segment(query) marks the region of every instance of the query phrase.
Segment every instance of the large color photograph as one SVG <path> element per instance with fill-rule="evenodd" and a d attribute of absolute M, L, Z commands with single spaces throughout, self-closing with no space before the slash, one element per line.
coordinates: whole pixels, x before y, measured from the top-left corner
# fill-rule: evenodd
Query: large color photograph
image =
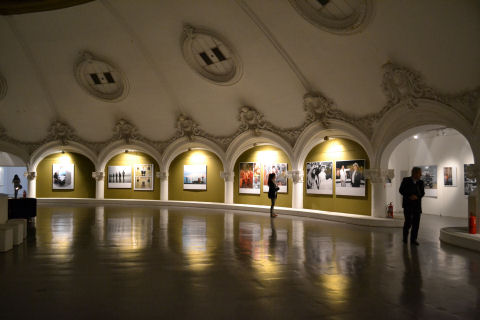
<path fill-rule="evenodd" d="M 135 164 L 134 167 L 134 190 L 153 190 L 154 183 L 153 174 L 154 168 L 153 164 Z"/>
<path fill-rule="evenodd" d="M 473 164 L 464 164 L 464 194 L 467 196 L 471 194 L 473 195 L 477 187 L 477 182 L 476 178 L 469 174 L 469 168 L 473 168 Z"/>
<path fill-rule="evenodd" d="M 132 174 L 130 166 L 108 166 L 108 188 L 117 188 L 130 189 L 132 185 Z"/>
<path fill-rule="evenodd" d="M 248 194 L 260 194 L 260 189 L 261 171 L 259 163 L 249 162 L 240 162 L 239 167 L 239 193 Z"/>
<path fill-rule="evenodd" d="M 317 162 L 307 162 L 306 167 L 306 190 L 307 194 L 318 194 L 333 195 L 333 162 L 329 161 L 319 161 Z"/>
<path fill-rule="evenodd" d="M 268 184 L 268 177 L 270 173 L 275 173 L 276 177 L 276 183 L 279 188 L 278 193 L 288 193 L 287 178 L 287 163 L 274 163 L 270 164 L 263 164 L 263 192 L 268 192 L 269 189 Z"/>
<path fill-rule="evenodd" d="M 184 172 L 183 179 L 184 183 L 183 185 L 184 190 L 207 190 L 207 165 L 184 165 Z"/>
<path fill-rule="evenodd" d="M 52 164 L 52 190 L 74 190 L 74 164 Z"/>
<path fill-rule="evenodd" d="M 422 174 L 421 179 L 424 183 L 425 191 L 425 197 L 432 197 L 436 198 L 437 196 L 437 184 L 438 186 L 437 177 L 437 165 L 430 165 L 428 166 L 419 166 L 422 170 Z"/>
<path fill-rule="evenodd" d="M 336 182 L 335 180 L 336 192 L 335 190 L 336 195 L 355 196 L 361 197 L 365 196 L 365 180 L 364 176 L 365 164 L 365 160 L 349 160 L 345 161 L 336 161 Z"/>
<path fill-rule="evenodd" d="M 443 168 L 444 178 L 444 186 L 447 187 L 456 187 L 457 185 L 457 168 L 455 167 L 445 167 Z"/>

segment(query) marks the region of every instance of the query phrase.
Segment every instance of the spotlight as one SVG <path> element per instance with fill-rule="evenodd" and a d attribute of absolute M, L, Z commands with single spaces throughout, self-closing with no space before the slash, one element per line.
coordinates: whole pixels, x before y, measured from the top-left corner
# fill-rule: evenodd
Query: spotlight
<path fill-rule="evenodd" d="M 414 135 L 413 137 L 414 139 L 418 139 L 418 135 Z"/>
<path fill-rule="evenodd" d="M 324 139 L 324 141 L 328 141 L 330 138 L 327 136 L 325 136 Z"/>
<path fill-rule="evenodd" d="M 63 150 L 60 152 L 63 154 L 65 154 L 65 151 Z"/>
<path fill-rule="evenodd" d="M 130 151 L 127 149 L 125 149 L 125 153 L 128 153 Z"/>

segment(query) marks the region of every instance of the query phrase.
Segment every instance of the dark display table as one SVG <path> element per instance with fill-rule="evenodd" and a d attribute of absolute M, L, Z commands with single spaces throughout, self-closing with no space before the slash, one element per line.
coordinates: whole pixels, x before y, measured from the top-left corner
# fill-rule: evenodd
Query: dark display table
<path fill-rule="evenodd" d="M 36 217 L 37 198 L 19 198 L 17 199 L 8 199 L 8 219 L 15 219 L 19 218 L 24 219 L 28 219 Z"/>

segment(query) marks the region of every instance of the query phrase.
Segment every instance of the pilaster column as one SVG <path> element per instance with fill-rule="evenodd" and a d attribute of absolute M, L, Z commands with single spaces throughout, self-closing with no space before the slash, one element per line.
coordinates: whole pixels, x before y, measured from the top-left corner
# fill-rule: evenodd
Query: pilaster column
<path fill-rule="evenodd" d="M 222 179 L 224 179 L 225 183 L 224 192 L 224 203 L 227 204 L 233 204 L 234 192 L 234 172 L 220 172 L 220 175 Z"/>
<path fill-rule="evenodd" d="M 372 209 L 371 216 L 377 217 L 384 218 L 386 213 L 386 194 L 385 183 L 387 177 L 391 179 L 394 177 L 394 169 L 387 169 L 373 168 L 371 169 L 365 169 L 365 177 L 370 180 L 372 188 Z"/>
<path fill-rule="evenodd" d="M 92 172 L 92 179 L 93 177 L 96 181 L 96 199 L 104 199 L 104 172 L 102 171 L 95 171 L 97 172 Z"/>
<path fill-rule="evenodd" d="M 27 178 L 28 182 L 28 197 L 31 198 L 35 198 L 36 196 L 36 172 L 25 172 L 24 175 Z"/>
<path fill-rule="evenodd" d="M 292 208 L 302 209 L 303 207 L 303 185 L 304 179 L 303 181 L 304 174 L 303 170 L 294 170 L 292 171 L 288 171 L 287 174 L 288 178 L 292 178 Z"/>
<path fill-rule="evenodd" d="M 168 182 L 168 172 L 157 172 L 156 175 L 156 177 L 160 179 L 160 200 L 168 200 L 168 191 L 169 187 Z"/>

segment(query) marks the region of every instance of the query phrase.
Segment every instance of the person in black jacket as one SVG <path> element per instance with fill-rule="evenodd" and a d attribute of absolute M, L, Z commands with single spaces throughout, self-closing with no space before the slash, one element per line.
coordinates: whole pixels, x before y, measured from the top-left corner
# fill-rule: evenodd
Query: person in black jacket
<path fill-rule="evenodd" d="M 268 198 L 272 200 L 271 201 L 270 216 L 273 218 L 277 216 L 278 215 L 274 213 L 274 208 L 275 202 L 277 198 L 277 192 L 280 188 L 276 185 L 276 177 L 275 173 L 270 173 L 268 177 L 268 185 L 269 189 L 268 194 Z"/>
<path fill-rule="evenodd" d="M 403 197 L 402 206 L 404 209 L 404 214 L 405 220 L 403 230 L 403 242 L 407 243 L 408 239 L 409 229 L 412 228 L 410 239 L 411 244 L 418 245 L 417 238 L 422 210 L 421 201 L 425 194 L 423 181 L 420 178 L 422 173 L 421 168 L 417 167 L 412 168 L 411 177 L 405 177 L 402 182 L 399 191 Z"/>

